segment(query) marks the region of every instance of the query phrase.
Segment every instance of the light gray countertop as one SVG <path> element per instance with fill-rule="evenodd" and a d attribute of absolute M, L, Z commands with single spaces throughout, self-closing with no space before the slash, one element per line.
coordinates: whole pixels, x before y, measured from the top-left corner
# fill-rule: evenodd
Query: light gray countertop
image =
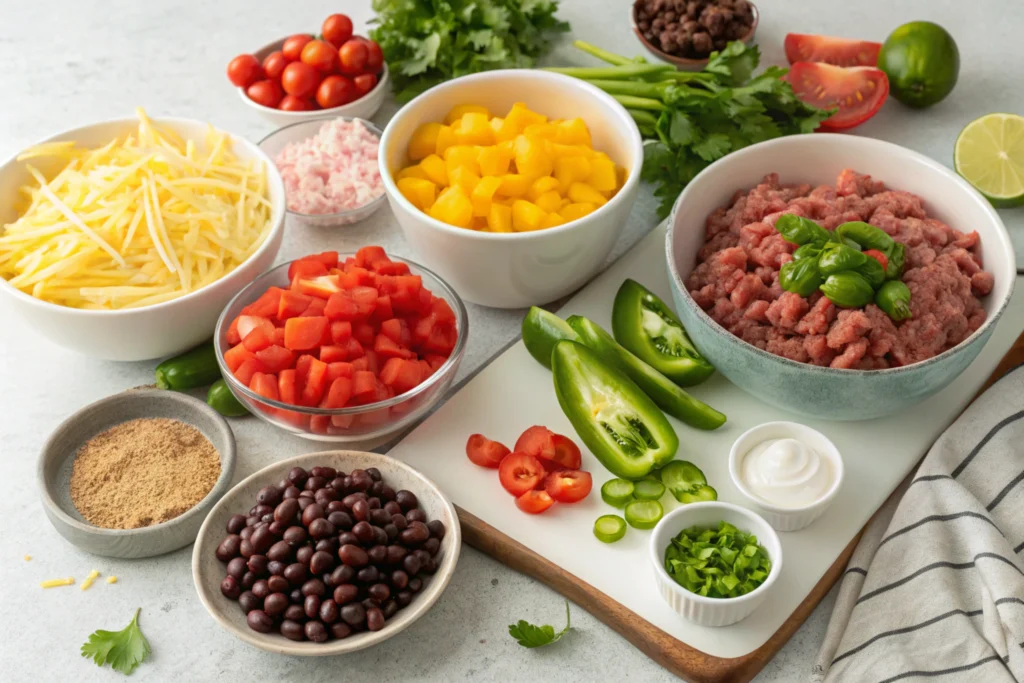
<path fill-rule="evenodd" d="M 190 548 L 149 560 L 121 561 L 89 556 L 63 541 L 46 521 L 34 485 L 36 459 L 43 441 L 62 419 L 89 402 L 127 388 L 152 382 L 153 363 L 113 363 L 87 359 L 48 343 L 0 304 L 0 476 L 6 491 L 0 518 L 0 603 L 4 605 L 0 631 L 0 679 L 15 681 L 44 680 L 114 681 L 120 677 L 79 657 L 78 648 L 95 628 L 121 629 L 137 606 L 154 654 L 133 676 L 139 680 L 242 680 L 519 681 L 674 680 L 673 676 L 580 608 L 573 608 L 574 631 L 555 647 L 526 652 L 507 637 L 507 624 L 522 618 L 537 623 L 562 623 L 562 598 L 544 586 L 466 546 L 451 584 L 432 610 L 406 632 L 376 648 L 339 659 L 298 659 L 271 655 L 245 646 L 218 628 L 197 600 L 190 575 Z M 199 0 L 183 3 L 164 0 L 68 0 L 21 3 L 0 2 L 0 94 L 0 157 L 5 157 L 46 136 L 87 122 L 128 115 L 140 104 L 151 114 L 194 117 L 257 141 L 272 129 L 241 103 L 223 73 L 230 58 L 287 34 L 315 29 L 329 12 L 347 10 L 360 28 L 371 15 L 368 3 L 287 3 Z M 1024 17 L 1012 0 L 938 0 L 790 2 L 761 0 L 758 39 L 767 62 L 783 62 L 782 39 L 787 30 L 882 39 L 905 20 L 932 19 L 951 29 L 959 44 L 963 63 L 959 86 L 947 101 L 927 112 L 913 112 L 892 101 L 857 133 L 889 139 L 950 164 L 955 131 L 986 111 L 1024 111 L 1014 74 L 1020 62 Z M 642 50 L 629 28 L 628 1 L 563 0 L 560 16 L 572 23 L 573 35 L 626 55 Z M 375 242 L 399 254 L 409 253 L 389 210 L 362 224 L 334 231 L 289 230 L 280 260 L 323 249 L 349 249 Z M 318 449 L 315 444 L 281 434 L 252 417 L 233 423 L 240 447 L 236 481 L 275 460 Z M 832 593 L 758 677 L 758 682 L 804 680 L 809 672 L 831 610 Z M 522 313 L 470 307 L 472 333 L 461 375 L 472 372 L 516 335 Z M 630 223 L 612 254 L 617 257 L 656 224 L 653 198 L 644 186 Z M 86 593 L 75 587 L 41 591 L 40 580 L 71 575 L 80 580 L 93 568 L 120 577 L 117 586 L 99 582 Z M 588 63 L 564 40 L 549 60 L 553 63 Z M 1015 238 L 1024 233 L 1024 214 L 1002 212 Z M 382 125 L 395 105 L 388 103 L 375 119 Z"/>

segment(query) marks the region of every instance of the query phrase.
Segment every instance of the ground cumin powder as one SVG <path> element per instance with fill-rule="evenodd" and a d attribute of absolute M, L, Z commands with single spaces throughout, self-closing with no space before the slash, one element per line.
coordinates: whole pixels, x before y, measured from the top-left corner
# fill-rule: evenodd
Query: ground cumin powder
<path fill-rule="evenodd" d="M 214 486 L 220 474 L 220 458 L 214 446 L 198 429 L 176 420 L 160 418 L 142 418 L 123 423 L 94 436 L 76 452 L 70 484 L 71 498 L 76 508 L 89 523 L 102 528 L 125 529 L 145 527 L 164 522 L 179 516 L 200 502 Z"/>

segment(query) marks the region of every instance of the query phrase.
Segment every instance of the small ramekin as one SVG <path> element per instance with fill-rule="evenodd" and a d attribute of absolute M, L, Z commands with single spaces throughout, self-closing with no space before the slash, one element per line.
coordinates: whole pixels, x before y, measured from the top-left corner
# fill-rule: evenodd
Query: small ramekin
<path fill-rule="evenodd" d="M 675 611 L 688 620 L 702 626 L 716 627 L 730 625 L 747 617 L 764 601 L 782 570 L 782 555 L 781 542 L 772 527 L 760 516 L 744 507 L 719 501 L 686 504 L 665 515 L 652 532 L 650 544 L 650 555 L 659 592 L 665 600 Z M 771 570 L 763 583 L 750 593 L 734 598 L 708 598 L 689 591 L 674 581 L 664 568 L 664 554 L 673 537 L 683 530 L 691 527 L 716 528 L 720 521 L 725 521 L 742 531 L 754 534 L 765 549 L 772 564 Z"/>
<path fill-rule="evenodd" d="M 740 436 L 734 443 L 729 453 L 729 472 L 734 485 L 766 520 L 777 531 L 796 531 L 809 525 L 824 513 L 840 489 L 844 475 L 844 465 L 840 454 L 833 442 L 816 430 L 799 423 L 781 421 L 766 423 L 753 427 Z M 812 447 L 823 457 L 829 459 L 835 476 L 832 485 L 824 495 L 812 504 L 796 508 L 788 508 L 771 504 L 748 489 L 744 484 L 740 475 L 740 466 L 743 458 L 756 445 L 766 439 L 795 438 Z"/>

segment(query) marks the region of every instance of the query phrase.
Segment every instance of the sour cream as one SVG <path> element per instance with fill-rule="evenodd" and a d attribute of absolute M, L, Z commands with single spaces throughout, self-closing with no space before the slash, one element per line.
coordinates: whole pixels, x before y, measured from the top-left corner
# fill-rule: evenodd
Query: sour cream
<path fill-rule="evenodd" d="M 781 438 L 762 441 L 751 448 L 743 458 L 739 470 L 743 486 L 751 493 L 772 505 L 783 508 L 802 508 L 821 500 L 831 488 L 835 481 L 836 473 L 829 459 L 823 456 L 812 447 L 794 438 Z"/>

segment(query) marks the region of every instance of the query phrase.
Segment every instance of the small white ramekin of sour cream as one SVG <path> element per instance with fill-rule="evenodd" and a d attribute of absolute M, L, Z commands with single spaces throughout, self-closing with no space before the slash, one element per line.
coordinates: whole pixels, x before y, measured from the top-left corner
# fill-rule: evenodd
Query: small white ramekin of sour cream
<path fill-rule="evenodd" d="M 821 433 L 802 424 L 781 421 L 762 424 L 752 428 L 740 436 L 733 445 L 729 457 L 729 471 L 734 485 L 749 500 L 772 527 L 780 531 L 793 531 L 806 527 L 824 513 L 840 488 L 844 474 L 843 462 L 838 450 L 830 440 Z"/>

